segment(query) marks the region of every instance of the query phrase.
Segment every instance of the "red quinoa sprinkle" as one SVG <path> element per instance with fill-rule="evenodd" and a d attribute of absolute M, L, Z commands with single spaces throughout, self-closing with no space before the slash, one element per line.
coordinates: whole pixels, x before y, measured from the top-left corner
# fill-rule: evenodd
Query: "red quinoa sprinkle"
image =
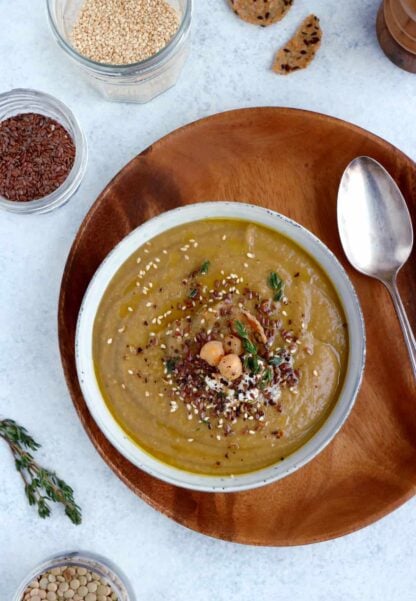
<path fill-rule="evenodd" d="M 64 127 L 52 119 L 43 115 L 34 113 L 27 113 L 14 116 L 0 122 L 0 195 L 11 201 L 25 202 L 41 198 L 55 191 L 66 179 L 74 163 L 75 157 L 75 146 L 71 137 Z"/>

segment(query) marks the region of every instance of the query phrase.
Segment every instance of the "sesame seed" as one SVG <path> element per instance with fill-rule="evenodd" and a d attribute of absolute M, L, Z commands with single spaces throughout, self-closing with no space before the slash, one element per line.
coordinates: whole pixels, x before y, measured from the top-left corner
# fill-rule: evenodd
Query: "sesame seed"
<path fill-rule="evenodd" d="M 129 312 L 133 312 L 133 308 L 130 306 L 129 305 L 127 309 Z"/>
<path fill-rule="evenodd" d="M 188 438 L 188 440 L 187 438 L 188 442 L 192 443 L 193 441 L 194 443 L 194 439 L 192 438 Z"/>
<path fill-rule="evenodd" d="M 133 370 L 129 369 L 128 372 L 128 374 L 133 375 L 134 374 Z"/>
<path fill-rule="evenodd" d="M 313 375 L 316 376 L 318 376 L 318 372 L 315 368 L 313 371 Z"/>
<path fill-rule="evenodd" d="M 119 328 L 118 331 L 119 333 L 123 333 L 125 331 L 126 327 L 124 326 L 123 326 Z"/>
<path fill-rule="evenodd" d="M 152 305 L 152 301 L 151 303 L 150 301 L 146 303 L 146 307 L 151 307 Z"/>
<path fill-rule="evenodd" d="M 185 260 L 189 260 L 189 257 L 186 253 L 184 256 Z"/>
<path fill-rule="evenodd" d="M 245 268 L 248 268 L 248 263 L 245 262 L 244 265 Z"/>
<path fill-rule="evenodd" d="M 246 255 L 248 258 L 253 259 L 255 258 L 255 254 L 250 252 L 247 252 Z"/>
<path fill-rule="evenodd" d="M 284 310 L 282 310 L 282 315 L 287 316 L 287 312 Z"/>
<path fill-rule="evenodd" d="M 168 254 L 168 251 L 165 249 L 163 249 L 162 252 L 164 254 Z"/>
<path fill-rule="evenodd" d="M 145 396 L 148 397 L 150 396 L 150 393 L 147 391 L 145 391 Z"/>
<path fill-rule="evenodd" d="M 225 234 L 222 236 L 222 240 L 225 241 L 227 237 Z"/>
<path fill-rule="evenodd" d="M 141 257 L 138 257 L 136 261 L 137 264 L 140 264 L 141 260 Z"/>
<path fill-rule="evenodd" d="M 112 344 L 113 340 L 112 338 L 108 338 L 107 340 L 107 344 L 110 345 Z"/>

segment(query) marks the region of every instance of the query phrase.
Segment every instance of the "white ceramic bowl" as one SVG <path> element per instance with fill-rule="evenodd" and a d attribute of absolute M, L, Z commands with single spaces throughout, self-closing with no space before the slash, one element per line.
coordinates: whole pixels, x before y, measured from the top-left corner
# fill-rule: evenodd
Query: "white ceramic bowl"
<path fill-rule="evenodd" d="M 342 427 L 352 408 L 360 386 L 365 362 L 365 333 L 363 317 L 357 295 L 344 269 L 330 250 L 314 235 L 297 223 L 273 211 L 253 205 L 229 202 L 207 202 L 182 207 L 162 214 L 144 223 L 124 238 L 106 258 L 95 274 L 85 294 L 78 319 L 76 338 L 76 359 L 78 375 L 82 391 L 90 412 L 105 436 L 120 453 L 139 468 L 160 479 L 181 487 L 208 492 L 221 491 L 230 492 L 255 488 L 283 478 L 303 466 L 324 449 Z M 318 262 L 330 278 L 338 293 L 347 319 L 349 331 L 349 357 L 344 383 L 338 399 L 332 411 L 318 432 L 304 445 L 284 460 L 261 470 L 236 476 L 212 476 L 190 473 L 166 464 L 144 451 L 129 438 L 113 418 L 101 395 L 94 371 L 92 349 L 93 327 L 96 313 L 103 295 L 109 283 L 122 264 L 145 242 L 170 229 L 185 223 L 213 217 L 234 218 L 264 225 L 293 240 Z"/>

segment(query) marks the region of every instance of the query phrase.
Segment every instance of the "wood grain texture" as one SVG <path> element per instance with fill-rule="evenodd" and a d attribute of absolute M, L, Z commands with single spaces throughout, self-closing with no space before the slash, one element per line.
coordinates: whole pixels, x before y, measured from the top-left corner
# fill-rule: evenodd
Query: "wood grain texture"
<path fill-rule="evenodd" d="M 416 73 L 416 0 L 384 0 L 378 12 L 376 27 L 378 40 L 383 51 L 390 60 L 397 66 L 402 69 L 412 73 Z M 409 16 L 409 11 L 412 16 Z"/>
<path fill-rule="evenodd" d="M 297 545 L 325 540 L 346 534 L 373 522 L 409 499 L 416 492 L 416 390 L 400 329 L 387 292 L 382 285 L 354 271 L 347 262 L 341 249 L 336 222 L 336 201 L 338 184 L 344 168 L 357 155 L 370 155 L 383 164 L 395 178 L 406 198 L 414 221 L 416 217 L 416 170 L 412 161 L 388 143 L 352 125 L 323 115 L 291 109 L 261 108 L 228 112 L 191 124 L 168 135 L 131 161 L 108 185 L 85 218 L 72 247 L 63 276 L 59 308 L 59 339 L 64 370 L 73 401 L 86 430 L 102 457 L 131 489 L 153 507 L 186 526 L 208 535 L 242 543 L 268 545 Z M 213 494 L 192 492 L 163 483 L 143 473 L 123 458 L 104 438 L 89 414 L 79 388 L 74 359 L 74 335 L 79 307 L 90 279 L 105 256 L 123 237 L 142 222 L 163 211 L 184 204 L 215 199 L 249 202 L 272 208 L 303 224 L 323 240 L 342 262 L 357 289 L 363 307 L 368 337 L 368 355 L 364 383 L 351 416 L 331 445 L 312 462 L 290 477 L 258 490 L 232 494 Z M 400 276 L 400 286 L 412 323 L 416 325 L 416 267 L 415 252 Z"/>

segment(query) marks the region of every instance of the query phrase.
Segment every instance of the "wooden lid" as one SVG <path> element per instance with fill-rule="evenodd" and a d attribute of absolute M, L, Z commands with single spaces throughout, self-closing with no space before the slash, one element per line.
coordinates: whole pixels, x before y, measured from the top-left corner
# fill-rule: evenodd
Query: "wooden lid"
<path fill-rule="evenodd" d="M 384 13 L 386 24 L 392 36 L 398 44 L 409 52 L 416 54 L 416 0 L 385 0 L 384 5 Z"/>

